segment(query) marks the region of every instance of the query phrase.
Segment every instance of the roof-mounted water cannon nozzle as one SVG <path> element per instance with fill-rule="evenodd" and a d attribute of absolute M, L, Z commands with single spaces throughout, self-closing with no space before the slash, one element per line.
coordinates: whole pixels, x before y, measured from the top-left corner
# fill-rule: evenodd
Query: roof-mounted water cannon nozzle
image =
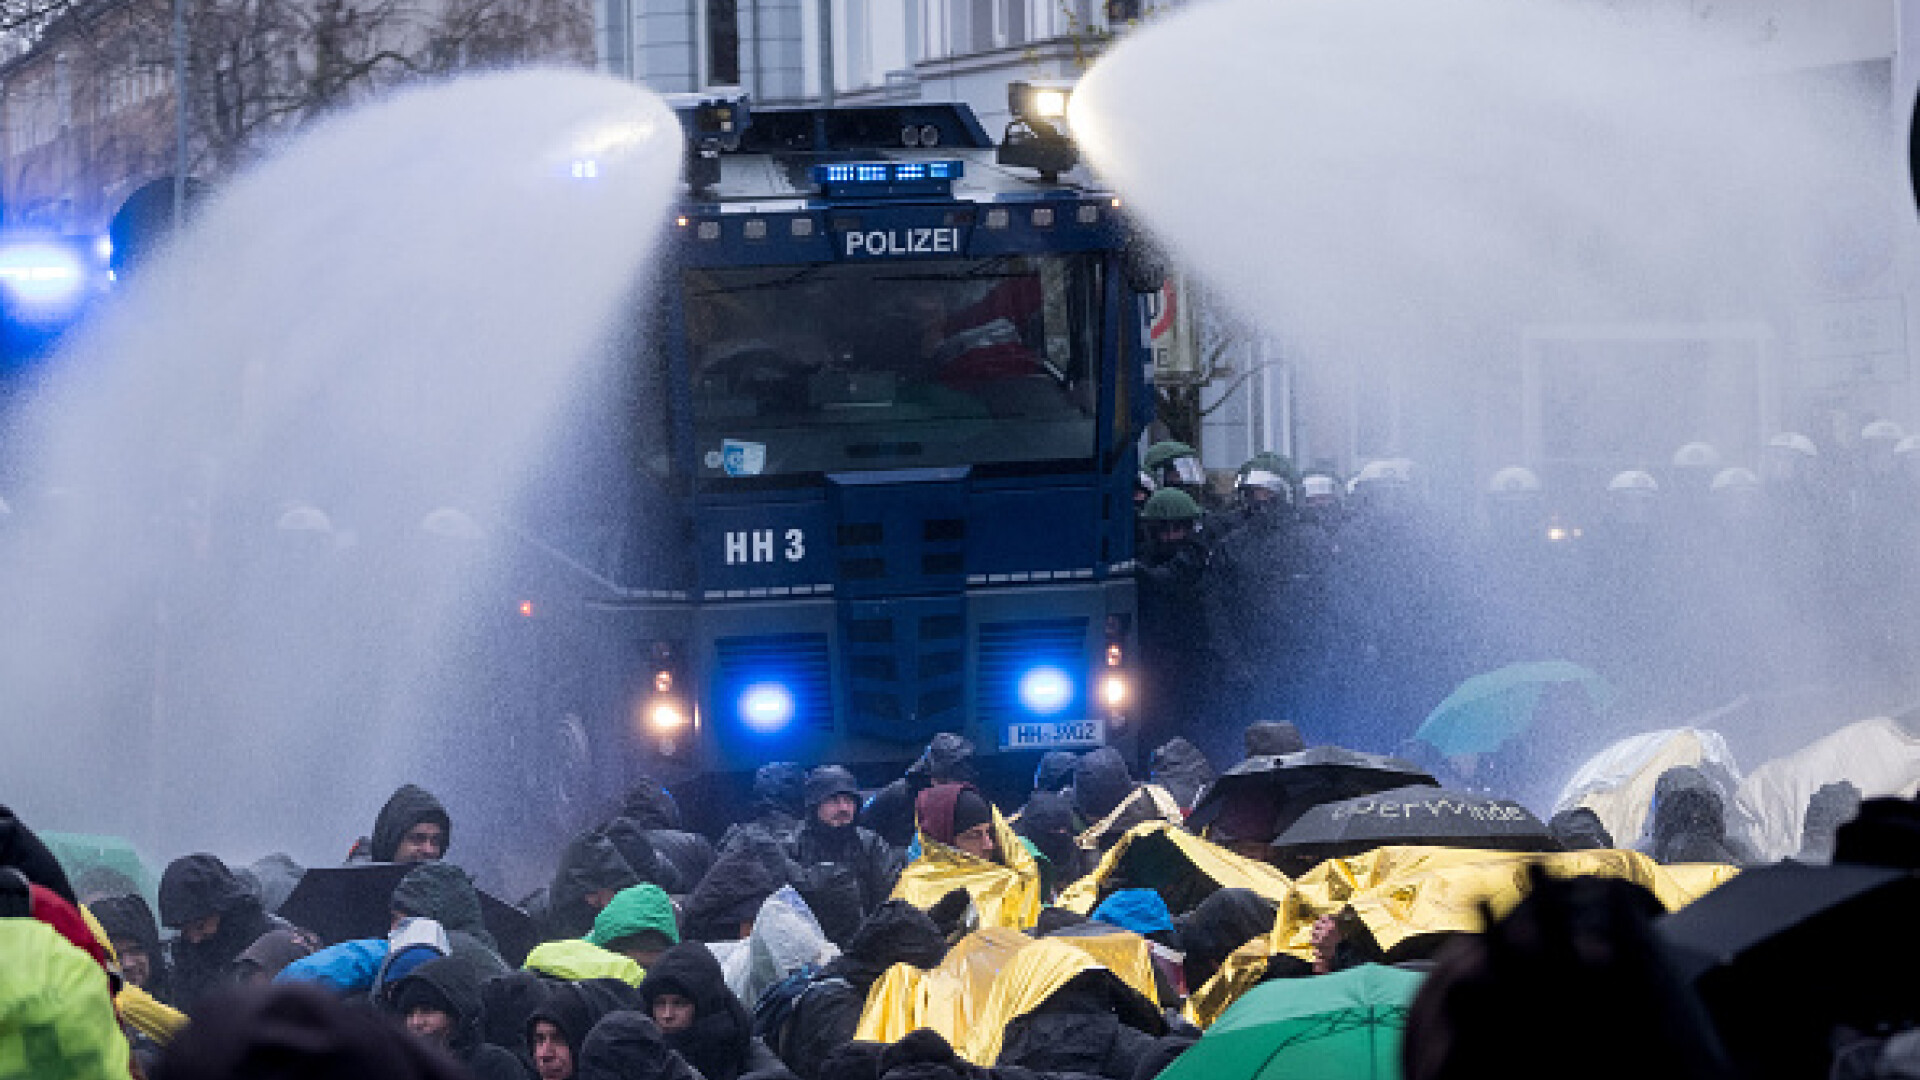
<path fill-rule="evenodd" d="M 1079 162 L 1078 150 L 1063 128 L 1074 85 L 1067 81 L 1015 81 L 1009 85 L 1009 110 L 1013 118 L 1008 125 L 996 159 L 1001 165 L 1036 169 L 1045 183 L 1057 182 L 1060 173 L 1072 170 Z"/>
<path fill-rule="evenodd" d="M 690 189 L 697 194 L 703 193 L 720 180 L 719 154 L 738 150 L 744 133 L 751 123 L 750 96 L 742 90 L 723 93 L 687 93 L 666 95 L 668 102 L 680 121 L 686 143 L 685 178 Z"/>

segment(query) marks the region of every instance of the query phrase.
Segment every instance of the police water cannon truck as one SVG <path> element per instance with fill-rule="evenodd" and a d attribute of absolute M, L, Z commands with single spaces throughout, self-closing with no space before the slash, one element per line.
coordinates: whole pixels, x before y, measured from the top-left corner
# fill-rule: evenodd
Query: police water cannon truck
<path fill-rule="evenodd" d="M 1038 751 L 1133 745 L 1136 612 L 1132 575 L 1136 442 L 1151 413 L 1132 254 L 1119 200 L 1079 175 L 1059 126 L 1065 92 L 1016 85 L 1010 143 L 996 146 L 965 104 L 754 110 L 740 97 L 683 97 L 674 102 L 687 136 L 684 194 L 628 347 L 623 491 L 597 529 L 619 553 L 601 564 L 593 587 L 541 603 L 553 637 L 540 707 L 599 773 L 742 777 L 769 760 L 848 763 L 876 782 L 896 773 L 939 731 L 966 734 L 988 764 L 1026 775 Z"/>

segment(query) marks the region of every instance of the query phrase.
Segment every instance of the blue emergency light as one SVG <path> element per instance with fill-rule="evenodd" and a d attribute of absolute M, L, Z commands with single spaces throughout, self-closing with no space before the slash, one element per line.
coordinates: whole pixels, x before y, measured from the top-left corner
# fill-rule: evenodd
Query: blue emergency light
<path fill-rule="evenodd" d="M 792 692 L 785 686 L 776 682 L 762 682 L 749 686 L 741 694 L 737 702 L 740 719 L 750 730 L 763 735 L 776 734 L 785 729 L 796 713 L 796 703 Z"/>
<path fill-rule="evenodd" d="M 873 198 L 904 195 L 949 195 L 954 181 L 964 176 L 964 162 L 959 160 L 910 162 L 857 162 L 814 165 L 810 177 L 827 197 Z"/>

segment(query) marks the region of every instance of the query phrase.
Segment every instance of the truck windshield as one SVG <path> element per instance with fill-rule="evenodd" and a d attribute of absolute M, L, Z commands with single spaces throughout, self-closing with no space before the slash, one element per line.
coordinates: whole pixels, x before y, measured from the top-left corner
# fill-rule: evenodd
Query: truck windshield
<path fill-rule="evenodd" d="M 1086 462 L 1096 453 L 1100 264 L 1095 256 L 1064 256 L 689 270 L 684 280 L 699 473 L 705 479 L 959 465 Z"/>

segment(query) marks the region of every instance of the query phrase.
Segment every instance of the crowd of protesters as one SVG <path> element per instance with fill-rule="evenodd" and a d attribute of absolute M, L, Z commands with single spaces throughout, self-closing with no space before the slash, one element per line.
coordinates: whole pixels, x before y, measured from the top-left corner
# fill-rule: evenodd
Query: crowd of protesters
<path fill-rule="evenodd" d="M 520 943 L 493 932 L 486 897 L 458 864 L 455 824 L 438 798 L 411 784 L 396 792 L 339 869 L 303 871 L 282 856 L 239 867 L 204 852 L 173 859 L 158 881 L 156 913 L 128 879 L 94 869 L 71 878 L 26 822 L 0 811 L 0 1077 L 471 1077 L 489 1080 L 1156 1080 L 1202 1039 L 1188 995 L 1216 985 L 1287 916 L 1273 896 L 1212 881 L 1195 864 L 1174 887 L 1134 888 L 1102 863 L 1142 830 L 1186 830 L 1218 778 L 1210 760 L 1184 739 L 1159 747 L 1144 779 L 1115 750 L 1044 755 L 1023 804 L 1001 808 L 976 787 L 971 744 L 942 734 L 903 777 L 869 795 L 844 767 L 775 762 L 758 770 L 752 807 L 717 840 L 683 828 L 673 796 L 651 780 L 638 783 L 614 815 L 561 848 L 550 884 L 511 912 L 534 932 Z M 1407 1077 L 1789 1075 L 1754 1053 L 1741 1015 L 1709 1010 L 1656 930 L 1663 906 L 1645 887 L 1617 877 L 1555 880 L 1538 873 L 1514 910 L 1419 956 L 1390 955 L 1351 921 L 1326 914 L 1312 923 L 1310 960 L 1273 954 L 1265 980 L 1313 979 L 1389 962 L 1423 974 L 1423 986 L 1405 1011 L 1401 1067 Z M 1030 938 L 1137 935 L 1153 963 L 1145 993 L 1091 963 L 1018 1015 L 997 1016 L 990 1061 L 959 1057 L 964 1027 L 914 1029 L 884 1043 L 855 1037 L 878 1000 L 900 992 L 899 969 L 931 970 L 983 926 L 1011 927 Z M 1920 868 L 1920 805 L 1821 790 L 1807 812 L 1808 843 L 1841 867 Z M 1662 774 L 1642 848 L 1660 862 L 1755 865 L 1726 831 L 1720 795 L 1691 768 Z M 1905 1076 L 1916 1059 L 1913 995 L 1892 993 L 1875 1026 L 1822 1028 L 1820 1049 L 1777 1058 L 1847 1076 Z M 359 937 L 304 928 L 308 878 L 371 879 L 390 866 L 378 924 Z M 1247 727 L 1243 763 L 1283 762 L 1307 749 L 1290 724 Z M 1621 848 L 1589 810 L 1554 818 L 1555 849 Z M 1222 850 L 1258 855 L 1271 836 L 1248 834 L 1245 808 L 1226 807 L 1208 833 Z M 1032 891 L 1024 916 L 1011 896 L 978 885 L 996 872 Z"/>

